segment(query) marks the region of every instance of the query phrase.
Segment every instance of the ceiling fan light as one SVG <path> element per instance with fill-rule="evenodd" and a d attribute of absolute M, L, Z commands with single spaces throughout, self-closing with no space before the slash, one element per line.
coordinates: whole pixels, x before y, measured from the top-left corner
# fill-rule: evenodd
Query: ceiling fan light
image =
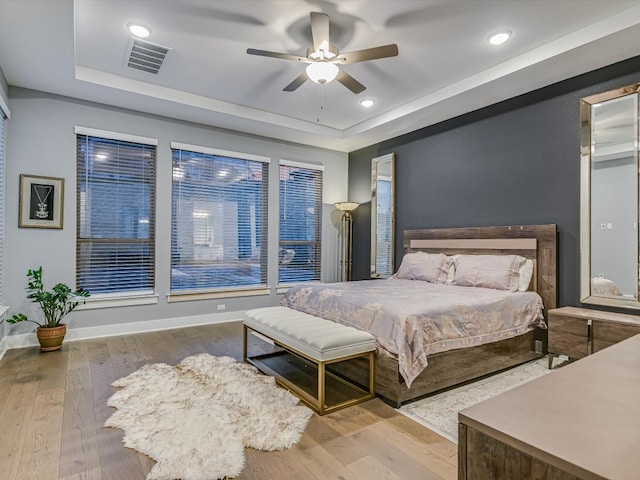
<path fill-rule="evenodd" d="M 306 72 L 309 79 L 316 83 L 321 84 L 329 83 L 336 78 L 339 72 L 339 69 L 337 65 L 324 61 L 310 63 L 306 68 Z"/>

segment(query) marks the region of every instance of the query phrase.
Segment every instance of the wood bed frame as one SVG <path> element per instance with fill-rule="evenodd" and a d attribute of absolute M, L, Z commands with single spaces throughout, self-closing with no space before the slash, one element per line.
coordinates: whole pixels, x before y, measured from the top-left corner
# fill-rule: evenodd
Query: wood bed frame
<path fill-rule="evenodd" d="M 520 336 L 483 345 L 438 353 L 428 357 L 428 367 L 412 382 L 411 389 L 407 387 L 399 371 L 397 359 L 378 354 L 376 370 L 376 393 L 386 402 L 395 407 L 412 400 L 540 357 L 546 353 L 546 330 L 537 329 Z M 516 254 L 534 260 L 534 273 L 530 287 L 543 298 L 545 320 L 548 310 L 557 307 L 557 232 L 555 224 L 537 225 L 404 230 L 404 253 L 419 251 L 434 253 L 440 252 L 450 255 L 458 253 L 477 254 Z M 347 366 L 341 366 L 339 373 L 359 382 L 366 382 L 367 366 L 352 362 Z"/>

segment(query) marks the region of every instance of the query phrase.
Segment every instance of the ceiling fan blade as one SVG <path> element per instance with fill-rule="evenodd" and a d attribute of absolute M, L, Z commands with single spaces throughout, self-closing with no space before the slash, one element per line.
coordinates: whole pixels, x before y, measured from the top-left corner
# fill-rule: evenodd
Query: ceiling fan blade
<path fill-rule="evenodd" d="M 329 52 L 330 43 L 329 38 L 329 31 L 330 25 L 329 16 L 322 13 L 310 12 L 312 40 L 314 51 L 318 52 L 321 50 L 325 52 Z"/>
<path fill-rule="evenodd" d="M 300 75 L 282 90 L 284 91 L 291 92 L 296 90 L 298 88 L 305 82 L 309 79 L 306 72 L 304 72 Z"/>
<path fill-rule="evenodd" d="M 269 57 L 277 58 L 287 60 L 297 61 L 306 63 L 310 63 L 310 60 L 308 58 L 290 54 L 275 52 L 268 51 L 250 48 L 247 49 L 247 54 Z"/>
<path fill-rule="evenodd" d="M 367 88 L 359 82 L 352 76 L 343 70 L 341 69 L 337 76 L 336 80 L 345 86 L 355 94 L 359 94 Z"/>
<path fill-rule="evenodd" d="M 396 44 L 390 44 L 388 45 L 339 54 L 337 58 L 341 64 L 348 64 L 382 58 L 390 57 L 398 55 L 398 48 Z"/>

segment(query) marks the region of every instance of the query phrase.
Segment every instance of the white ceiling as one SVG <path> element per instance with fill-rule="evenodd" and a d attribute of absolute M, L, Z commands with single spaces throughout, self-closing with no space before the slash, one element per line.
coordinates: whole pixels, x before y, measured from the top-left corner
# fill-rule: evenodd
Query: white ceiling
<path fill-rule="evenodd" d="M 640 1 L 611 0 L 439 0 L 0 0 L 0 63 L 9 84 L 275 138 L 349 152 L 627 58 L 640 55 Z M 278 59 L 246 55 L 247 47 L 303 55 L 311 42 L 308 14 L 313 11 L 329 14 L 331 22 L 330 39 L 342 53 L 392 43 L 398 44 L 399 56 L 347 65 L 342 68 L 368 88 L 357 96 L 336 81 L 321 87 L 309 81 L 292 93 L 281 90 L 303 71 L 304 64 Z M 126 67 L 130 35 L 126 27 L 131 20 L 151 26 L 149 41 L 172 48 L 157 76 Z M 514 31 L 512 39 L 498 48 L 487 43 L 488 34 L 504 28 Z M 362 97 L 377 101 L 368 111 L 359 106 Z"/>

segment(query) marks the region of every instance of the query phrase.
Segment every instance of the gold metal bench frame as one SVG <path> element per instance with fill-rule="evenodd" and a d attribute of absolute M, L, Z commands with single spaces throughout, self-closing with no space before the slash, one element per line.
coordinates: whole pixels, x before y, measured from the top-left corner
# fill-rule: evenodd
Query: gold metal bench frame
<path fill-rule="evenodd" d="M 325 361 L 321 361 L 311 357 L 275 339 L 256 329 L 243 324 L 243 360 L 253 365 L 263 373 L 273 376 L 278 384 L 289 390 L 301 399 L 300 400 L 320 415 L 328 413 L 375 398 L 375 349 L 370 351 Z M 313 364 L 317 367 L 317 380 L 318 390 L 315 398 L 303 389 L 261 361 L 259 356 L 249 357 L 247 353 L 248 345 L 248 334 L 249 330 L 269 340 L 282 349 Z M 368 391 L 358 385 L 328 371 L 325 367 L 330 364 L 353 359 L 360 357 L 369 357 L 369 387 Z M 332 405 L 326 405 L 326 375 L 328 375 L 363 395 Z"/>

